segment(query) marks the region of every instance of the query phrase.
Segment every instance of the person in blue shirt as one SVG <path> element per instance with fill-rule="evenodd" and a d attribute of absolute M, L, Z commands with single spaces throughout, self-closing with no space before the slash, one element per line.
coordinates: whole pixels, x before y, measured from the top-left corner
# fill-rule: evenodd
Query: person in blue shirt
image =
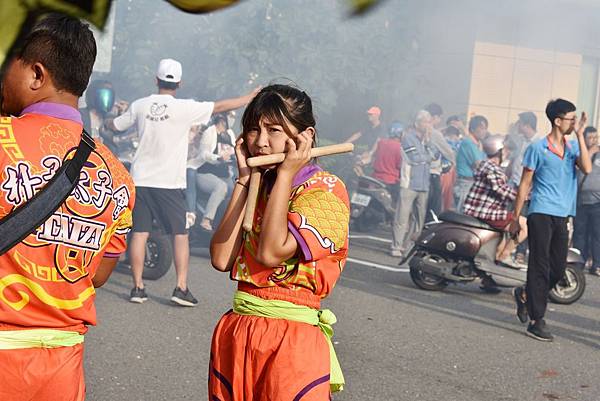
<path fill-rule="evenodd" d="M 469 122 L 469 132 L 461 142 L 456 157 L 457 178 L 454 190 L 455 204 L 457 212 L 462 213 L 464 202 L 474 180 L 474 173 L 477 169 L 480 163 L 487 158 L 482 149 L 481 142 L 488 132 L 488 120 L 482 116 L 478 115 L 471 118 Z"/>
<path fill-rule="evenodd" d="M 587 115 L 582 113 L 578 126 L 575 104 L 563 99 L 557 99 L 549 102 L 546 108 L 546 114 L 552 125 L 551 132 L 545 137 L 532 143 L 527 147 L 523 160 L 523 170 L 515 206 L 514 217 L 508 229 L 514 235 L 520 231 L 519 217 L 528 194 L 531 192 L 527 223 L 530 251 L 526 286 L 515 288 L 513 292 L 517 306 L 517 316 L 522 323 L 526 323 L 528 318 L 532 320 L 527 329 L 527 335 L 542 341 L 553 341 L 553 336 L 546 328 L 544 319 L 549 292 L 564 275 L 568 250 L 568 218 L 575 215 L 577 191 L 577 182 L 576 167 L 584 174 L 589 174 L 593 168 L 584 137 Z M 576 130 L 576 141 L 568 141 L 567 137 Z"/>

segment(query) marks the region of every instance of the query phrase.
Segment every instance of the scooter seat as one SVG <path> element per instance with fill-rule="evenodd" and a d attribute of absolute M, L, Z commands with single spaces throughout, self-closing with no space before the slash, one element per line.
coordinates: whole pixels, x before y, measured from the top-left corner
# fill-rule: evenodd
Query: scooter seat
<path fill-rule="evenodd" d="M 471 227 L 484 229 L 494 231 L 499 231 L 499 230 L 476 218 L 466 215 L 462 214 L 452 211 L 444 211 L 439 215 L 439 219 L 443 221 Z"/>
<path fill-rule="evenodd" d="M 368 176 L 364 175 L 366 176 L 363 176 L 359 177 L 359 179 L 381 187 L 384 188 L 386 187 L 386 184 L 383 182 L 375 178 Z"/>

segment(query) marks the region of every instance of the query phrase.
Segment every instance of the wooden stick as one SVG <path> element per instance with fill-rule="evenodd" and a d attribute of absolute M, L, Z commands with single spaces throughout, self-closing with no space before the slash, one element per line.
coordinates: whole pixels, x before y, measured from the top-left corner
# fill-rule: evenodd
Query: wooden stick
<path fill-rule="evenodd" d="M 343 143 L 341 144 L 337 144 L 314 148 L 312 149 L 310 154 L 311 158 L 336 154 L 349 152 L 353 152 L 354 146 L 352 143 Z M 280 163 L 284 161 L 285 157 L 285 153 L 278 153 L 269 155 L 253 157 L 246 160 L 249 167 L 256 167 Z"/>
<path fill-rule="evenodd" d="M 246 205 L 245 213 L 242 226 L 244 230 L 248 232 L 251 231 L 253 223 L 254 215 L 257 203 L 259 190 L 260 186 L 261 176 L 261 171 L 257 168 L 253 168 L 251 174 L 249 183 L 248 194 Z"/>

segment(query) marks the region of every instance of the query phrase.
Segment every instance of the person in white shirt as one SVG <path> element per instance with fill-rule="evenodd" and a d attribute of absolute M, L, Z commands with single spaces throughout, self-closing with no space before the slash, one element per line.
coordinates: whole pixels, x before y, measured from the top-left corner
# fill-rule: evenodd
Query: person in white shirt
<path fill-rule="evenodd" d="M 226 116 L 222 114 L 213 115 L 214 124 L 209 126 L 202 133 L 194 133 L 194 137 L 190 145 L 187 166 L 187 180 L 186 197 L 188 209 L 187 218 L 188 227 L 193 226 L 196 220 L 197 198 L 197 190 L 210 194 L 203 211 L 203 217 L 199 224 L 202 229 L 208 231 L 213 231 L 213 223 L 219 206 L 233 186 L 232 175 L 232 168 L 235 162 L 234 149 L 236 138 L 232 130 L 228 129 Z"/>
<path fill-rule="evenodd" d="M 133 232 L 129 246 L 134 286 L 130 295 L 130 302 L 143 303 L 147 298 L 142 279 L 146 242 L 151 231 L 153 219 L 157 220 L 167 233 L 174 236 L 174 258 L 177 276 L 177 284 L 170 301 L 183 306 L 194 306 L 198 303 L 187 287 L 187 278 L 189 259 L 189 245 L 186 224 L 186 205 L 184 192 L 186 187 L 186 166 L 188 151 L 188 135 L 192 126 L 196 125 L 207 124 L 212 113 L 222 112 L 242 107 L 249 103 L 258 90 L 241 97 L 214 102 L 199 102 L 192 99 L 179 99 L 175 97 L 177 90 L 180 86 L 182 75 L 182 66 L 178 61 L 171 59 L 162 59 L 159 64 L 156 77 L 158 93 L 134 101 L 125 113 L 114 119 L 107 122 L 109 128 L 119 131 L 124 131 L 135 124 L 140 137 L 139 145 L 131 166 L 131 172 L 136 188 L 136 205 L 133 212 Z"/>

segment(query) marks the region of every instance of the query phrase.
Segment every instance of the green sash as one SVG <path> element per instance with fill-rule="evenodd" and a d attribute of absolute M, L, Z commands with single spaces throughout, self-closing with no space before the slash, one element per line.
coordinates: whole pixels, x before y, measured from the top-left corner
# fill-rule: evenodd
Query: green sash
<path fill-rule="evenodd" d="M 27 329 L 23 330 L 0 331 L 0 350 L 24 349 L 31 348 L 52 348 L 73 346 L 84 342 L 84 335 L 77 332 L 51 329 Z"/>
<path fill-rule="evenodd" d="M 318 311 L 309 307 L 295 304 L 290 302 L 277 300 L 267 300 L 257 297 L 251 295 L 242 291 L 235 291 L 233 302 L 233 311 L 238 314 L 255 316 L 278 319 L 283 319 L 305 323 L 318 327 L 324 334 L 329 347 L 330 355 L 330 387 L 332 392 L 342 391 L 345 383 L 341 368 L 331 341 L 333 334 L 332 326 L 337 320 L 333 312 L 327 309 Z"/>

